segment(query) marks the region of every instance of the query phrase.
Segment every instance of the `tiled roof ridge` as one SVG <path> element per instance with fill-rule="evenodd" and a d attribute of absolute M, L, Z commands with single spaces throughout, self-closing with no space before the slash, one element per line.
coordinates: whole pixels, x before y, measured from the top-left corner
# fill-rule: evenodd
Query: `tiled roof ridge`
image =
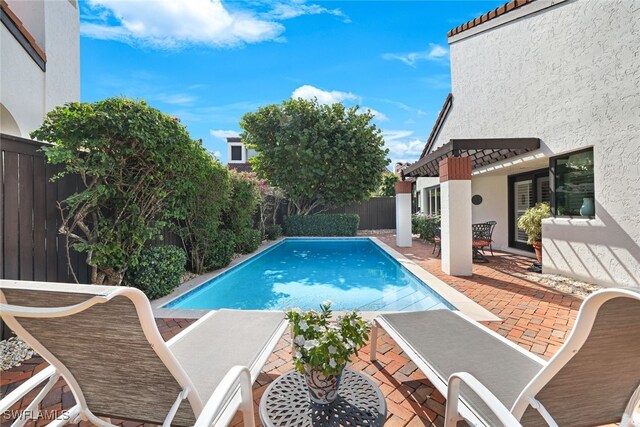
<path fill-rule="evenodd" d="M 10 8 L 6 0 L 0 0 L 0 7 L 8 16 L 13 22 L 16 26 L 16 27 L 25 38 L 27 41 L 40 57 L 44 61 L 46 61 L 46 55 L 42 48 L 38 45 L 35 39 L 29 31 L 24 26 L 22 22 L 14 12 Z"/>
<path fill-rule="evenodd" d="M 447 37 L 451 37 L 495 18 L 505 14 L 520 7 L 533 2 L 534 0 L 512 0 L 507 3 L 493 10 L 463 24 L 451 30 L 447 33 Z"/>

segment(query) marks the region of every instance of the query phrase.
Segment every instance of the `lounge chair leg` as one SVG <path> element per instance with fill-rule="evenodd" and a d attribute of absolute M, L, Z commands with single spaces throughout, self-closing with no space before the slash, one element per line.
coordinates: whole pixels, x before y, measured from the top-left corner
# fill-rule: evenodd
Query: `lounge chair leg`
<path fill-rule="evenodd" d="M 379 328 L 375 320 L 372 323 L 371 329 L 370 346 L 370 361 L 373 362 L 377 360 L 377 346 L 378 332 L 378 328 Z"/>

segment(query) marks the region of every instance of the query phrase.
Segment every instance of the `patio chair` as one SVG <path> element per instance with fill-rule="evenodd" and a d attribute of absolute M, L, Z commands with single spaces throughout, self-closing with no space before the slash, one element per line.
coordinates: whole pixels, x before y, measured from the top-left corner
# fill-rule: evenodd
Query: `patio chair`
<path fill-rule="evenodd" d="M 472 235 L 474 252 L 478 252 L 479 256 L 481 251 L 483 255 L 485 248 L 489 248 L 491 252 L 491 256 L 493 256 L 492 243 L 492 237 L 493 231 L 497 223 L 496 221 L 487 221 L 489 222 L 472 224 Z"/>
<path fill-rule="evenodd" d="M 238 410 L 242 411 L 245 426 L 254 426 L 252 384 L 286 328 L 283 312 L 221 310 L 207 314 L 166 343 L 158 332 L 149 301 L 141 291 L 135 288 L 0 280 L 0 312 L 7 325 L 49 363 L 49 367 L 37 374 L 0 400 L 1 414 L 44 381 L 49 381 L 27 408 L 26 414 L 32 413 L 61 376 L 72 390 L 76 405 L 48 426 L 55 427 L 83 419 L 99 426 L 111 426 L 110 417 L 164 425 L 197 426 L 227 425 Z"/>
<path fill-rule="evenodd" d="M 594 293 L 583 302 L 573 330 L 564 344 L 548 362 L 530 353 L 503 337 L 458 312 L 443 310 L 386 314 L 376 317 L 372 331 L 370 356 L 372 361 L 376 359 L 376 340 L 379 326 L 387 332 L 441 393 L 447 397 L 445 427 L 453 427 L 463 419 L 474 425 L 499 426 L 594 426 L 624 421 L 627 425 L 640 399 L 640 289 L 608 289 Z"/>
<path fill-rule="evenodd" d="M 434 247 L 432 253 L 433 254 L 435 253 L 437 248 L 437 255 L 435 256 L 439 256 L 441 251 L 441 226 L 440 228 L 439 226 L 434 228 L 434 232 L 433 243 Z"/>

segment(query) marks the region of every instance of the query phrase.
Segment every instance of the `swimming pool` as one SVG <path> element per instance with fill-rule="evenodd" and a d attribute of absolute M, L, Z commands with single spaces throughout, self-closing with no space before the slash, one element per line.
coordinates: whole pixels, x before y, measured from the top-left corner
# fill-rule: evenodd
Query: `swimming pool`
<path fill-rule="evenodd" d="M 222 308 L 272 310 L 281 310 L 286 308 L 317 309 L 320 303 L 328 299 L 333 300 L 333 310 L 392 311 L 412 311 L 436 309 L 455 309 L 450 304 L 368 238 L 354 238 L 350 239 L 286 239 L 248 260 L 232 268 L 180 297 L 166 304 L 163 308 L 182 309 L 218 309 Z"/>

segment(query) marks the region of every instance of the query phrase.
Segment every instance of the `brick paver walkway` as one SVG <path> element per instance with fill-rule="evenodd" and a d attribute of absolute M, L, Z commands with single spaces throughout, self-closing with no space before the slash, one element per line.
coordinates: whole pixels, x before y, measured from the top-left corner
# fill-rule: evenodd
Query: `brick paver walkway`
<path fill-rule="evenodd" d="M 581 299 L 541 286 L 522 277 L 524 270 L 532 263 L 530 258 L 497 253 L 488 264 L 475 264 L 472 277 L 454 277 L 443 274 L 440 270 L 440 261 L 431 254 L 433 248 L 415 240 L 413 248 L 396 248 L 427 270 L 483 306 L 501 318 L 502 322 L 487 322 L 488 326 L 530 351 L 546 358 L 550 357 L 560 346 L 574 322 Z M 404 426 L 443 425 L 445 399 L 404 354 L 391 338 L 383 334 L 380 339 L 378 362 L 372 364 L 368 361 L 369 347 L 365 347 L 352 361 L 354 369 L 364 370 L 379 384 L 387 400 L 388 410 L 387 427 Z M 285 336 L 279 343 L 256 382 L 253 390 L 256 406 L 269 383 L 279 375 L 292 368 L 289 337 Z M 47 365 L 40 357 L 34 357 L 20 366 L 4 372 L 0 381 L 2 396 Z M 57 411 L 73 406 L 73 396 L 62 379 L 45 399 L 42 406 L 44 411 Z M 159 328 L 164 338 L 168 339 L 193 321 L 183 319 L 158 319 Z M 23 398 L 12 410 L 25 408 L 38 391 Z M 395 247 L 393 234 L 376 236 L 391 246 Z M 127 427 L 140 426 L 140 423 L 127 421 L 119 423 Z M 1 427 L 10 425 L 10 420 L 2 417 Z M 40 420 L 36 423 L 31 422 L 26 425 L 45 425 L 48 421 Z M 241 418 L 239 414 L 231 425 L 241 425 Z M 132 398 L 135 398 L 135 386 L 132 385 Z"/>

